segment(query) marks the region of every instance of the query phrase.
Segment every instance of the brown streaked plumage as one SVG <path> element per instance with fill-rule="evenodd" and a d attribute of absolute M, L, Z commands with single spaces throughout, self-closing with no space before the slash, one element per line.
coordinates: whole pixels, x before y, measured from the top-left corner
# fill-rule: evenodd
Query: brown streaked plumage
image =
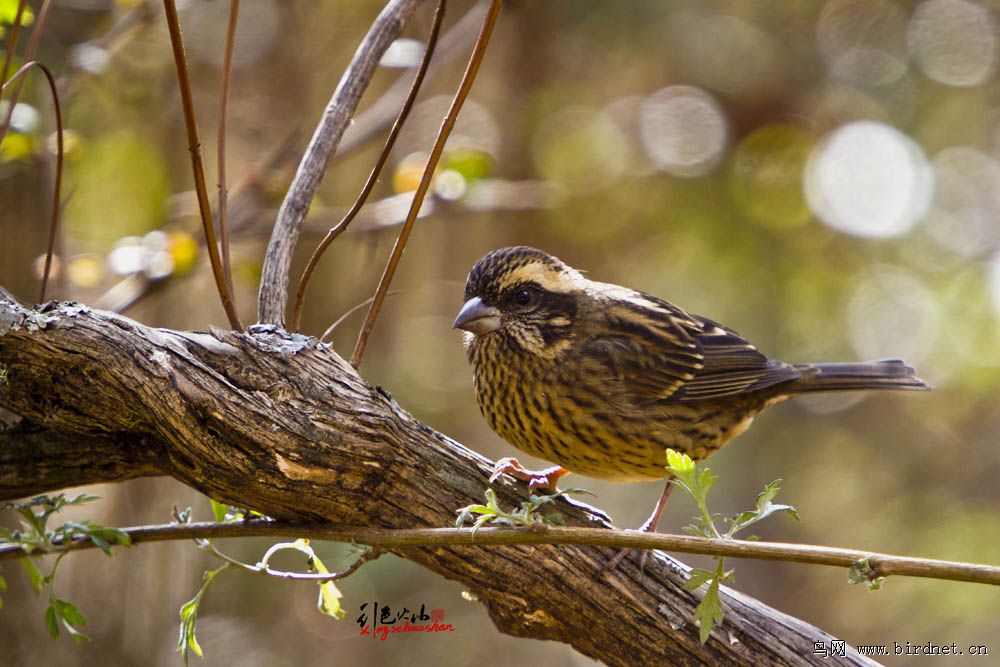
<path fill-rule="evenodd" d="M 820 391 L 883 389 L 921 390 L 930 388 L 899 360 L 841 364 L 789 364 L 769 359 L 734 331 L 708 319 L 692 315 L 659 298 L 616 285 L 596 282 L 541 250 L 522 246 L 495 250 L 477 261 L 467 280 L 464 305 L 454 324 L 465 331 L 465 345 L 473 368 L 477 401 L 490 426 L 514 447 L 586 476 L 621 481 L 643 481 L 667 477 L 665 451 L 669 447 L 701 460 L 747 429 L 755 415 L 765 408 L 797 394 Z"/>

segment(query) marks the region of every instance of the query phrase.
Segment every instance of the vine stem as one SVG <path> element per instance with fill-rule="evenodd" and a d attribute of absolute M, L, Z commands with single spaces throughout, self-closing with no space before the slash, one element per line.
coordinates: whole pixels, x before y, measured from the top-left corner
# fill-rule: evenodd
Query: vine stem
<path fill-rule="evenodd" d="M 245 522 L 204 522 L 123 528 L 133 543 L 197 539 L 263 536 L 289 538 L 306 537 L 314 539 L 368 545 L 380 550 L 401 549 L 412 547 L 479 546 L 545 544 L 664 550 L 674 552 L 789 562 L 849 568 L 866 559 L 871 577 L 905 576 L 996 585 L 1000 585 L 1000 567 L 996 566 L 902 556 L 852 549 L 788 543 L 706 538 L 686 535 L 651 533 L 634 530 L 611 530 L 595 528 L 562 527 L 540 524 L 522 528 L 437 528 L 389 529 L 262 520 Z M 80 538 L 67 544 L 55 543 L 51 549 L 34 550 L 31 555 L 57 554 L 96 547 L 88 538 Z M 21 545 L 0 546 L 0 561 L 27 556 Z"/>

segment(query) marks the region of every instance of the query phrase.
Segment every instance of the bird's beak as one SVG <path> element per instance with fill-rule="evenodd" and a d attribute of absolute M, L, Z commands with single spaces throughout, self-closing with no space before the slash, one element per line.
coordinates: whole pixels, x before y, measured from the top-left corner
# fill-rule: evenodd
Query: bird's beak
<path fill-rule="evenodd" d="M 500 312 L 497 308 L 487 305 L 478 297 L 473 297 L 464 304 L 453 323 L 454 328 L 470 332 L 477 335 L 481 335 L 495 331 L 500 328 L 501 324 Z"/>

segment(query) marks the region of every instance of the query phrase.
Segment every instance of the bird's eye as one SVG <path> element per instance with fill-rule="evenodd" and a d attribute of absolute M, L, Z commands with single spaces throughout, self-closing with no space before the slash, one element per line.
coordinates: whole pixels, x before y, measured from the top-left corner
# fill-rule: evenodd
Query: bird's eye
<path fill-rule="evenodd" d="M 520 289 L 514 295 L 514 303 L 519 306 L 528 306 L 533 300 L 532 292 L 527 289 Z"/>

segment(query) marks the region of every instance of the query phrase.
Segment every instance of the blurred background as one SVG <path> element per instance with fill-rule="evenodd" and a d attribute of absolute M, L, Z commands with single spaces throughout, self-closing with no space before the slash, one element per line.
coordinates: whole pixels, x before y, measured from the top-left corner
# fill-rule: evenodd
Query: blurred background
<path fill-rule="evenodd" d="M 997 563 L 1000 540 L 1000 408 L 1000 96 L 997 4 L 967 0 L 616 1 L 509 1 L 409 245 L 361 370 L 416 417 L 493 459 L 516 453 L 489 430 L 479 415 L 459 334 L 450 328 L 470 265 L 489 249 L 518 243 L 542 247 L 595 278 L 648 291 L 736 328 L 767 354 L 793 363 L 903 357 L 936 387 L 932 393 L 818 397 L 781 404 L 708 464 L 720 477 L 712 509 L 729 515 L 748 508 L 765 482 L 785 479 L 780 499 L 800 509 L 801 524 L 780 516 L 754 528 L 765 539 L 869 549 L 906 555 Z M 148 325 L 194 330 L 226 325 L 202 247 L 173 63 L 160 2 L 57 0 L 39 54 L 58 76 L 67 131 L 65 199 L 53 296 L 118 310 Z M 384 557 L 341 583 L 347 617 L 338 623 L 315 612 L 315 587 L 226 572 L 206 594 L 197 631 L 209 665 L 362 664 L 592 665 L 566 646 L 499 635 L 480 605 L 463 599 L 460 587 L 393 557 Z M 264 246 L 295 166 L 332 90 L 383 2 L 348 0 L 242 0 L 227 146 L 236 294 L 243 322 L 253 322 Z M 91 645 L 48 640 L 42 617 L 46 601 L 34 597 L 17 565 L 7 564 L 0 641 L 9 664 L 176 664 L 177 612 L 216 561 L 189 543 L 74 555 L 62 563 L 55 591 L 88 614 Z M 982 644 L 999 656 L 1000 596 L 989 586 L 892 578 L 880 593 L 847 584 L 843 569 L 733 560 L 739 589 L 854 644 Z M 316 336 L 373 292 L 484 11 L 481 3 L 451 0 L 435 68 L 366 210 L 326 255 L 310 285 L 303 330 Z M 28 303 L 37 298 L 54 170 L 53 108 L 40 77 L 31 79 L 0 152 L 0 283 Z M 314 201 L 293 270 L 293 285 L 315 243 L 352 203 L 374 160 L 430 28 L 433 4 L 428 2 L 387 55 Z M 221 63 L 229 2 L 180 2 L 210 189 L 217 184 L 215 150 Z M 194 508 L 195 518 L 209 519 L 208 500 L 176 482 L 156 479 L 85 489 L 103 499 L 72 514 L 115 526 L 168 522 L 172 506 Z M 443 609 L 455 633 L 374 641 L 357 635 L 360 605 L 372 602 Z M 659 496 L 661 484 L 619 485 L 573 477 L 623 527 L 638 526 Z M 349 357 L 363 314 L 356 311 L 331 332 L 335 350 Z M 674 533 L 689 521 L 694 505 L 675 495 L 661 528 Z M 222 544 L 233 555 L 256 563 L 267 541 Z M 319 543 L 318 551 L 331 568 L 351 560 L 346 547 Z M 1 0 L 0 15 L 10 21 L 16 1 Z M 944 659 L 910 657 L 913 664 L 944 664 Z"/>

